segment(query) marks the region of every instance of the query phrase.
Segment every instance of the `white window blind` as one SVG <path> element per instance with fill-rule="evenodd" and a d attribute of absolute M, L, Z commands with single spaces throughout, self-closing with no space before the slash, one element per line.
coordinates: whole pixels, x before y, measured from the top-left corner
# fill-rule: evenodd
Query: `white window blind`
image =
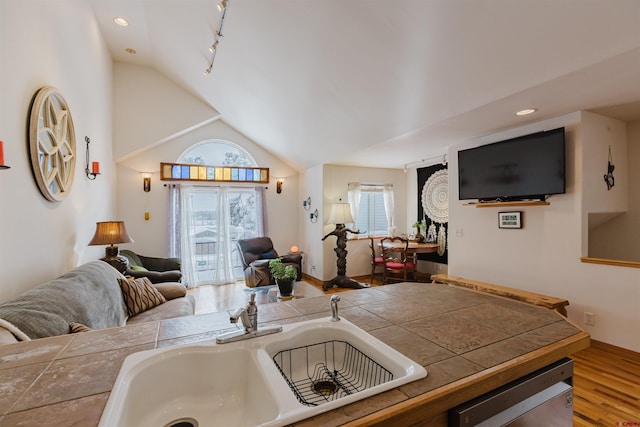
<path fill-rule="evenodd" d="M 364 234 L 372 236 L 375 235 L 387 235 L 389 225 L 385 211 L 383 190 L 382 186 L 364 186 L 361 188 L 359 209 L 356 221 L 356 228 Z"/>

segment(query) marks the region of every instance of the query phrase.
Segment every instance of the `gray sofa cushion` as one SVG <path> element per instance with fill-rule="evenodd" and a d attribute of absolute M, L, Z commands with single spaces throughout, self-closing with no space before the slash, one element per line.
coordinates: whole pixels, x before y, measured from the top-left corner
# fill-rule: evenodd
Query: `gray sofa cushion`
<path fill-rule="evenodd" d="M 115 268 L 102 261 L 93 261 L 70 271 L 60 277 L 33 288 L 10 301 L 0 304 L 0 318 L 8 321 L 32 339 L 65 334 L 69 333 L 69 324 L 73 322 L 81 323 L 93 329 L 99 329 L 125 325 L 126 311 L 117 278 L 124 278 Z"/>

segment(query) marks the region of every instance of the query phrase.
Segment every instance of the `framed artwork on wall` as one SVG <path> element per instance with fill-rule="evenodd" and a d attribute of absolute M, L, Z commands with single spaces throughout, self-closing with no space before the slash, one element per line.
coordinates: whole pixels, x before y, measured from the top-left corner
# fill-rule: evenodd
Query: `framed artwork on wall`
<path fill-rule="evenodd" d="M 518 229 L 522 228 L 522 211 L 515 211 L 511 212 L 498 212 L 499 222 L 499 228 L 514 229 Z"/>
<path fill-rule="evenodd" d="M 55 87 L 45 86 L 39 90 L 34 97 L 30 110 L 29 126 L 29 146 L 32 170 L 38 186 L 43 196 L 50 202 L 60 202 L 69 194 L 73 181 L 77 154 L 75 132 L 71 113 L 68 105 L 62 94 Z"/>

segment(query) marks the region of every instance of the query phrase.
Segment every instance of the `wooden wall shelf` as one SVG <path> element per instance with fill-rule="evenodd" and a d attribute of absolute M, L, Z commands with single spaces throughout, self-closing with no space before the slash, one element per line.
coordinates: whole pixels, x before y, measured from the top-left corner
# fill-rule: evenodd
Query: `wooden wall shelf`
<path fill-rule="evenodd" d="M 580 262 L 587 263 L 599 264 L 615 266 L 636 268 L 640 268 L 640 262 L 635 261 L 631 261 L 617 260 L 597 258 L 587 257 L 582 257 Z"/>
<path fill-rule="evenodd" d="M 474 206 L 477 208 L 500 207 L 507 207 L 530 206 L 547 206 L 551 203 L 544 201 L 514 201 L 510 202 L 489 202 L 467 203 L 463 206 Z"/>

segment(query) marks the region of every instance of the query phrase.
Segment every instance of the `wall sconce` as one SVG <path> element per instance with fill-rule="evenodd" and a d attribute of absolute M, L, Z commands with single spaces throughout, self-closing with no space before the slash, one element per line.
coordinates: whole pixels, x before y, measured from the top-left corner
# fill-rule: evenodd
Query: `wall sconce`
<path fill-rule="evenodd" d="M 143 177 L 143 190 L 145 193 L 149 193 L 151 189 L 151 178 L 152 172 L 139 172 Z M 149 195 L 145 194 L 144 202 L 145 206 L 144 218 L 146 222 L 150 219 L 149 204 Z"/>
<path fill-rule="evenodd" d="M 6 165 L 5 165 L 4 161 L 3 142 L 4 141 L 0 141 L 0 170 L 5 169 L 9 169 L 10 167 Z"/>
<path fill-rule="evenodd" d="M 319 214 L 317 209 L 315 209 L 315 211 L 309 214 L 310 219 L 311 223 L 315 223 L 319 220 L 318 219 Z"/>
<path fill-rule="evenodd" d="M 90 138 L 87 136 L 85 136 L 86 146 L 86 160 L 85 173 L 88 179 L 95 180 L 96 176 L 100 174 L 100 167 L 99 162 L 94 162 L 90 162 Z M 89 169 L 89 164 L 91 163 L 91 169 Z"/>
<path fill-rule="evenodd" d="M 282 193 L 282 189 L 283 179 L 277 179 L 276 182 L 276 190 L 277 194 L 281 194 Z"/>
<path fill-rule="evenodd" d="M 303 202 L 303 208 L 306 210 L 310 210 L 311 204 L 311 200 L 310 196 L 305 200 Z"/>
<path fill-rule="evenodd" d="M 143 191 L 146 192 L 150 192 L 151 186 L 151 174 L 147 172 L 144 172 L 142 173 L 143 177 Z"/>

